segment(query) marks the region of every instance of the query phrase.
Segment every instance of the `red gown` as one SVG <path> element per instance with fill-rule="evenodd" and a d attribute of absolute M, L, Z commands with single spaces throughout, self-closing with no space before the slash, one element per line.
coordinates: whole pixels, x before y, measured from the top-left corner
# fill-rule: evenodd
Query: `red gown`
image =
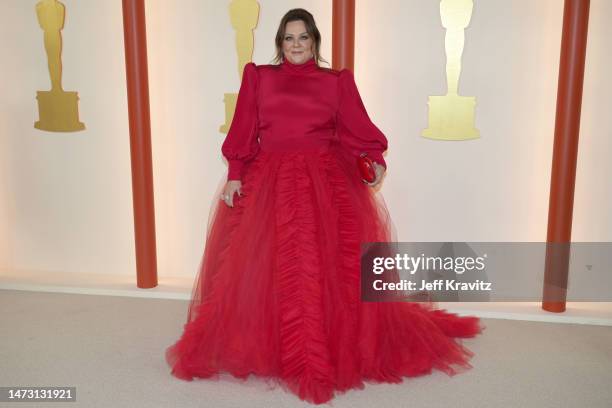
<path fill-rule="evenodd" d="M 252 373 L 290 390 L 308 402 L 321 403 L 331 400 L 336 392 L 363 387 L 365 382 L 401 382 L 403 377 L 427 374 L 434 368 L 452 374 L 469 367 L 472 353 L 453 338 L 476 336 L 483 328 L 476 317 L 461 317 L 433 307 L 431 303 L 395 302 L 360 302 L 360 242 L 387 242 L 392 240 L 392 224 L 383 201 L 360 179 L 355 159 L 362 151 L 386 167 L 382 154 L 387 148 L 387 139 L 371 121 L 362 102 L 351 71 L 320 68 L 312 58 L 304 64 L 256 65 L 250 62 L 245 66 L 233 121 L 221 151 L 229 163 L 228 179 L 242 180 L 242 197 L 235 195 L 233 209 L 217 199 L 214 204 L 205 248 L 181 338 L 165 352 L 173 375 L 184 380 L 213 377 L 224 371 L 244 380 Z"/>

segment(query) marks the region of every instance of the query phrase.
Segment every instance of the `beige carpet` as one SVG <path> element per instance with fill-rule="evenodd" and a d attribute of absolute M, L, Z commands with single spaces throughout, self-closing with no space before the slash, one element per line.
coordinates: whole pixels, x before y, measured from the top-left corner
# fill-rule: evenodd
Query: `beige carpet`
<path fill-rule="evenodd" d="M 267 407 L 295 407 L 310 406 L 280 388 L 267 391 L 265 383 L 255 380 L 243 382 L 224 376 L 220 381 L 200 380 L 185 382 L 172 377 L 163 357 L 164 349 L 179 337 L 186 316 L 186 301 L 0 290 L 0 386 L 77 386 L 77 403 L 53 403 L 51 407 Z M 367 384 L 365 389 L 341 394 L 331 402 L 334 407 L 535 407 L 541 408 L 582 407 L 612 407 L 612 327 L 486 319 L 482 321 L 487 327 L 482 337 L 463 341 L 475 354 L 472 370 L 453 377 L 437 372 L 425 377 L 407 379 L 401 384 Z M 48 406 L 49 403 L 0 403 L 0 406 Z"/>

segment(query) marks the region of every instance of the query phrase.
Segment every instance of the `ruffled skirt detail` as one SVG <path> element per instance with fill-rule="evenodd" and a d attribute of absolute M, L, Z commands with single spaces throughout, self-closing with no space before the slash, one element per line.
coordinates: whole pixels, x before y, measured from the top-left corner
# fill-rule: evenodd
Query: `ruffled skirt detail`
<path fill-rule="evenodd" d="M 437 368 L 451 375 L 471 367 L 468 361 L 473 354 L 454 338 L 473 337 L 484 329 L 476 317 L 462 317 L 436 309 L 430 303 L 396 302 L 360 302 L 360 242 L 390 242 L 393 237 L 392 224 L 383 200 L 360 180 L 354 160 L 337 148 L 315 152 L 262 152 L 246 166 L 242 187 L 243 197 L 235 196 L 233 209 L 218 200 L 213 206 L 204 253 L 193 291 L 184 332 L 178 341 L 167 349 L 166 358 L 174 376 L 186 380 L 215 377 L 222 371 L 244 379 L 253 374 L 283 386 L 304 400 L 317 404 L 329 401 L 336 392 L 363 388 L 365 381 L 399 383 L 402 378 L 426 374 Z"/>

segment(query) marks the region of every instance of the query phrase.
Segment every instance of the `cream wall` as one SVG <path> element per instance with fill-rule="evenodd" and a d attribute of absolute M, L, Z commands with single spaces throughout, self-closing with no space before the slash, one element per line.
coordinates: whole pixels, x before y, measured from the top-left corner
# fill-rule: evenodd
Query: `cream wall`
<path fill-rule="evenodd" d="M 135 267 L 132 220 L 128 129 L 125 85 L 121 2 L 79 1 L 64 1 L 67 11 L 63 48 L 63 89 L 79 91 L 80 100 L 80 117 L 87 127 L 86 131 L 74 133 L 58 133 L 42 132 L 32 127 L 37 118 L 36 91 L 50 88 L 43 41 L 43 33 L 38 25 L 34 8 L 36 1 L 3 0 L 0 16 L 0 53 L 2 57 L 0 90 L 1 162 L 0 186 L 2 199 L 0 212 L 1 226 L 0 264 L 3 268 L 52 272 L 88 272 L 132 274 Z"/>
<path fill-rule="evenodd" d="M 477 97 L 476 123 L 482 138 L 467 142 L 440 142 L 420 138 L 420 131 L 427 126 L 427 96 L 444 92 L 444 32 L 441 26 L 437 0 L 357 1 L 356 80 L 371 118 L 389 138 L 388 173 L 382 191 L 396 225 L 399 241 L 545 241 L 562 10 L 562 0 L 477 0 L 466 36 L 460 94 Z M 38 131 L 32 126 L 37 117 L 35 91 L 49 88 L 42 33 L 36 23 L 33 0 L 2 0 L 0 19 L 0 53 L 2 57 L 0 95 L 0 269 L 133 275 L 135 267 L 121 1 L 65 0 L 68 21 L 63 32 L 64 89 L 79 91 L 81 120 L 88 126 L 86 132 L 56 134 Z M 147 0 L 147 20 L 159 277 L 194 276 L 202 251 L 210 205 L 227 169 L 219 151 L 224 135 L 217 131 L 224 119 L 223 92 L 236 92 L 239 85 L 234 50 L 234 39 L 225 1 L 181 0 Z M 608 72 L 612 58 L 604 42 L 612 33 L 605 19 L 612 14 L 612 3 L 606 0 L 592 0 L 576 193 L 573 236 L 576 241 L 612 241 L 610 164 L 612 119 L 608 113 L 612 82 Z M 273 56 L 273 40 L 278 20 L 291 7 L 305 7 L 315 15 L 324 40 L 322 54 L 331 62 L 331 1 L 262 1 L 253 61 L 265 65 Z"/>

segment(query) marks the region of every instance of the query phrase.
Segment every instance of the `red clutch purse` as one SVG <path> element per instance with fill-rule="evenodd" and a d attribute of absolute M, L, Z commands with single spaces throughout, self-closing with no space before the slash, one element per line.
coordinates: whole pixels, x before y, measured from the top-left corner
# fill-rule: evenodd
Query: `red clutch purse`
<path fill-rule="evenodd" d="M 376 178 L 376 174 L 375 169 L 373 165 L 373 161 L 367 156 L 367 153 L 362 153 L 357 159 L 357 163 L 360 174 L 363 181 L 369 183 L 373 182 Z"/>

